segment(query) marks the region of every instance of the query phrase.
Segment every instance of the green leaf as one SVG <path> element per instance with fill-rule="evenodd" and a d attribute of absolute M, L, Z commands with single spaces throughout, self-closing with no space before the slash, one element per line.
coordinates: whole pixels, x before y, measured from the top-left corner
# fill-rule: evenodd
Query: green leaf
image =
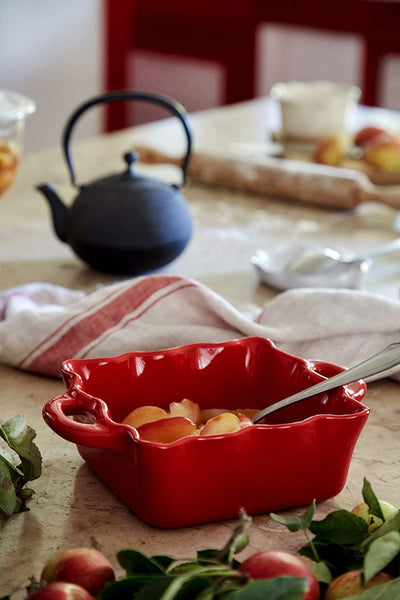
<path fill-rule="evenodd" d="M 289 577 L 284 576 L 268 580 L 260 580 L 251 582 L 239 590 L 232 593 L 228 596 L 229 600 L 302 600 L 304 595 L 308 588 L 305 578 Z"/>
<path fill-rule="evenodd" d="M 169 578 L 169 584 L 162 595 L 157 597 L 158 600 L 173 600 L 184 585 L 188 580 L 189 578 L 186 574 L 181 576 L 175 577 L 173 579 Z M 153 600 L 153 598 L 146 596 L 142 596 L 142 600 Z"/>
<path fill-rule="evenodd" d="M 149 557 L 143 553 L 132 549 L 125 549 L 117 552 L 117 559 L 121 567 L 125 569 L 128 575 L 164 574 L 165 570 L 161 563 L 154 559 Z"/>
<path fill-rule="evenodd" d="M 182 575 L 192 573 L 194 573 L 200 569 L 204 571 L 204 565 L 200 564 L 195 561 L 189 561 L 184 563 L 180 563 L 168 571 L 168 574 L 173 576 L 178 575 Z"/>
<path fill-rule="evenodd" d="M 17 505 L 17 499 L 16 490 L 12 478 L 8 464 L 7 465 L 0 456 L 0 509 L 4 519 L 8 518 L 16 511 Z"/>
<path fill-rule="evenodd" d="M 400 510 L 393 518 L 385 522 L 378 528 L 367 538 L 364 541 L 361 546 L 361 550 L 365 550 L 367 546 L 371 544 L 375 540 L 393 531 L 400 531 Z"/>
<path fill-rule="evenodd" d="M 173 577 L 170 584 L 159 600 L 172 600 L 185 594 L 184 587 L 190 580 L 197 579 L 215 581 L 219 581 L 221 582 L 229 578 L 234 578 L 238 577 L 238 572 L 229 568 L 229 566 L 224 564 L 217 564 L 205 566 L 200 565 L 196 568 L 192 569 L 187 573 Z"/>
<path fill-rule="evenodd" d="M 134 596 L 135 600 L 158 600 L 163 597 L 165 592 L 168 588 L 173 580 L 172 578 L 166 575 L 154 576 L 144 587 L 142 587 Z"/>
<path fill-rule="evenodd" d="M 175 596 L 176 600 L 193 600 L 195 597 L 197 600 L 200 594 L 206 594 L 208 590 L 212 594 L 214 594 L 213 588 L 211 587 L 209 582 L 205 579 L 201 578 L 192 578 L 187 582 Z M 211 594 L 210 598 L 214 598 Z"/>
<path fill-rule="evenodd" d="M 218 555 L 220 551 L 217 549 L 203 549 L 205 550 L 201 550 L 197 551 L 196 555 L 198 563 L 199 562 L 203 562 L 210 563 L 211 561 L 216 562 L 217 560 Z"/>
<path fill-rule="evenodd" d="M 15 478 L 22 477 L 23 477 L 23 472 L 17 467 L 15 458 L 14 457 L 11 452 L 10 453 L 7 449 L 0 446 L 0 457 L 8 466 L 11 472 L 13 472 Z"/>
<path fill-rule="evenodd" d="M 24 487 L 24 488 L 20 490 L 20 495 L 23 500 L 24 501 L 30 498 L 35 492 L 34 490 L 30 488 Z"/>
<path fill-rule="evenodd" d="M 202 590 L 195 596 L 196 600 L 214 600 L 216 597 L 214 588 L 210 586 L 207 586 Z M 221 600 L 227 596 L 223 592 L 223 596 L 219 591 L 218 600 Z"/>
<path fill-rule="evenodd" d="M 287 517 L 273 513 L 270 513 L 270 517 L 275 521 L 287 527 L 288 531 L 295 532 L 299 530 L 305 530 L 310 528 L 315 511 L 316 505 L 315 499 L 307 510 L 302 514 L 298 516 L 291 516 Z"/>
<path fill-rule="evenodd" d="M 132 600 L 133 595 L 152 580 L 154 576 L 152 575 L 143 575 L 141 576 L 129 576 L 120 580 L 107 583 L 98 596 L 99 600 Z"/>
<path fill-rule="evenodd" d="M 175 559 L 167 555 L 155 555 L 151 557 L 151 560 L 156 562 L 162 569 L 166 570 L 171 564 L 175 562 Z"/>
<path fill-rule="evenodd" d="M 227 565 L 220 563 L 218 564 L 202 565 L 195 562 L 181 564 L 169 571 L 168 575 L 172 575 L 184 576 L 188 578 L 194 576 L 198 577 L 199 576 L 208 578 L 217 577 L 238 577 L 238 572 L 232 569 Z"/>
<path fill-rule="evenodd" d="M 395 600 L 400 597 L 400 578 L 396 578 L 396 579 L 380 585 L 376 586 L 356 595 L 345 599 L 347 600 Z"/>
<path fill-rule="evenodd" d="M 232 560 L 234 554 L 240 553 L 240 552 L 246 548 L 249 543 L 249 536 L 247 532 L 248 531 L 241 531 L 232 541 L 232 543 L 230 547 L 230 554 L 229 559 Z"/>
<path fill-rule="evenodd" d="M 385 521 L 378 499 L 372 489 L 370 482 L 364 477 L 362 492 L 363 498 L 369 508 L 369 513 L 379 518 L 383 521 Z"/>
<path fill-rule="evenodd" d="M 247 545 L 249 541 L 247 530 L 252 521 L 252 517 L 248 516 L 244 509 L 241 509 L 239 523 L 234 529 L 228 541 L 216 555 L 216 559 L 221 562 L 232 565 L 234 554 L 243 550 Z"/>
<path fill-rule="evenodd" d="M 314 538 L 313 542 L 321 561 L 326 562 L 331 571 L 333 577 L 336 577 L 345 571 L 358 569 L 362 568 L 363 561 L 363 557 L 353 550 L 352 547 L 343 546 L 339 544 L 333 544 L 323 541 L 319 542 Z M 314 560 L 314 555 L 310 546 L 306 545 L 299 550 L 300 554 Z"/>
<path fill-rule="evenodd" d="M 22 464 L 25 481 L 30 481 L 38 478 L 41 474 L 41 455 L 39 450 L 33 440 L 36 436 L 34 429 L 27 425 L 24 415 L 16 415 L 0 426 L 0 434 L 10 447 L 13 450 L 19 455 Z"/>
<path fill-rule="evenodd" d="M 377 539 L 371 543 L 364 558 L 364 563 L 362 572 L 364 584 L 366 583 L 376 574 L 384 569 L 397 555 L 400 551 L 400 533 L 397 531 L 392 531 L 386 535 Z"/>
<path fill-rule="evenodd" d="M 197 551 L 196 556 L 197 562 L 203 565 L 211 565 L 220 564 L 221 561 L 220 556 L 220 550 L 214 549 L 206 549 Z M 240 565 L 240 561 L 233 558 L 230 565 L 232 568 L 237 569 Z"/>
<path fill-rule="evenodd" d="M 327 584 L 331 583 L 333 578 L 329 568 L 326 562 L 322 561 L 310 564 L 310 567 L 319 582 Z"/>
<path fill-rule="evenodd" d="M 312 521 L 310 529 L 318 538 L 318 540 L 344 545 L 353 545 L 361 543 L 365 538 L 368 532 L 368 525 L 363 519 L 346 510 L 336 510 L 327 515 L 327 517 L 321 521 Z"/>

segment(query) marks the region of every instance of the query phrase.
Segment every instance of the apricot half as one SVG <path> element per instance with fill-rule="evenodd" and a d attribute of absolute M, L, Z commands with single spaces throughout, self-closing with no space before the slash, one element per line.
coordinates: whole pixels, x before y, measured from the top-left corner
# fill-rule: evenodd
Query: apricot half
<path fill-rule="evenodd" d="M 200 433 L 202 435 L 214 435 L 218 434 L 231 433 L 237 431 L 241 428 L 241 422 L 238 416 L 232 413 L 228 412 L 224 412 L 212 418 L 208 419 L 203 427 L 201 428 Z"/>
<path fill-rule="evenodd" d="M 202 419 L 202 414 L 199 405 L 189 399 L 186 398 L 179 402 L 174 402 L 170 403 L 169 408 L 169 413 L 171 417 L 182 416 L 188 418 L 194 422 L 197 426 L 201 423 Z"/>
<path fill-rule="evenodd" d="M 315 149 L 313 159 L 317 163 L 335 166 L 341 165 L 345 157 L 345 147 L 343 137 L 339 135 L 334 135 L 320 140 Z"/>
<path fill-rule="evenodd" d="M 196 427 L 195 423 L 186 417 L 178 416 L 165 418 L 159 420 L 145 423 L 137 428 L 140 439 L 157 443 L 162 443 L 167 444 L 187 436 L 193 435 L 195 431 Z"/>
<path fill-rule="evenodd" d="M 168 418 L 168 413 L 163 409 L 157 406 L 145 405 L 146 406 L 141 406 L 135 409 L 128 414 L 122 422 L 123 424 L 127 424 L 133 427 L 137 428 L 146 423 L 157 421 L 164 418 Z"/>

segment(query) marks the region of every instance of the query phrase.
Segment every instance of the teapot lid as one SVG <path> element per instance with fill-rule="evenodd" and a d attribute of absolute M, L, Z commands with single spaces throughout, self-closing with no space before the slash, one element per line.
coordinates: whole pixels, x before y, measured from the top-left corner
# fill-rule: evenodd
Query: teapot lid
<path fill-rule="evenodd" d="M 105 187 L 109 188 L 110 186 L 131 191 L 133 186 L 136 191 L 142 187 L 147 187 L 151 186 L 153 190 L 158 187 L 164 189 L 166 186 L 171 187 L 166 183 L 153 177 L 137 173 L 133 168 L 134 163 L 138 160 L 139 156 L 137 152 L 126 152 L 123 157 L 127 166 L 126 170 L 121 173 L 110 175 L 80 186 L 81 190 L 86 190 L 92 186 L 99 187 Z M 179 186 L 173 185 L 173 189 Z"/>

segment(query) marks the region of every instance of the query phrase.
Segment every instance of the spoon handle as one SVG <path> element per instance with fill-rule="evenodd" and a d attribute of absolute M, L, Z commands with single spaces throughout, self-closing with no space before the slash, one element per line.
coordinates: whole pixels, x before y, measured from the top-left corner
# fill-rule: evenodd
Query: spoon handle
<path fill-rule="evenodd" d="M 371 249 L 357 255 L 356 259 L 360 260 L 364 260 L 368 258 L 373 258 L 386 255 L 400 251 L 400 237 L 388 243 Z"/>
<path fill-rule="evenodd" d="M 400 342 L 396 342 L 389 345 L 382 350 L 358 364 L 341 372 L 336 375 L 273 404 L 255 414 L 252 419 L 255 424 L 268 415 L 280 409 L 312 396 L 335 388 L 385 371 L 399 364 L 400 362 Z"/>

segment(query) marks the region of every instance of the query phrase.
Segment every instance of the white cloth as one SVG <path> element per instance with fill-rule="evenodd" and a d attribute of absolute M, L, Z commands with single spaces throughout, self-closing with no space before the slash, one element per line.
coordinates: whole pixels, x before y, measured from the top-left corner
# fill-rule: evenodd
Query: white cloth
<path fill-rule="evenodd" d="M 14 367 L 50 376 L 60 376 L 61 361 L 72 358 L 88 358 L 116 355 L 131 351 L 157 350 L 197 342 L 218 342 L 254 335 L 269 338 L 281 349 L 304 358 L 325 360 L 348 367 L 375 353 L 391 342 L 400 340 L 400 301 L 359 290 L 302 288 L 283 292 L 267 303 L 253 319 L 234 307 L 222 297 L 197 281 L 169 275 L 150 275 L 103 287 L 90 294 L 44 283 L 26 284 L 0 293 L 0 361 Z"/>

